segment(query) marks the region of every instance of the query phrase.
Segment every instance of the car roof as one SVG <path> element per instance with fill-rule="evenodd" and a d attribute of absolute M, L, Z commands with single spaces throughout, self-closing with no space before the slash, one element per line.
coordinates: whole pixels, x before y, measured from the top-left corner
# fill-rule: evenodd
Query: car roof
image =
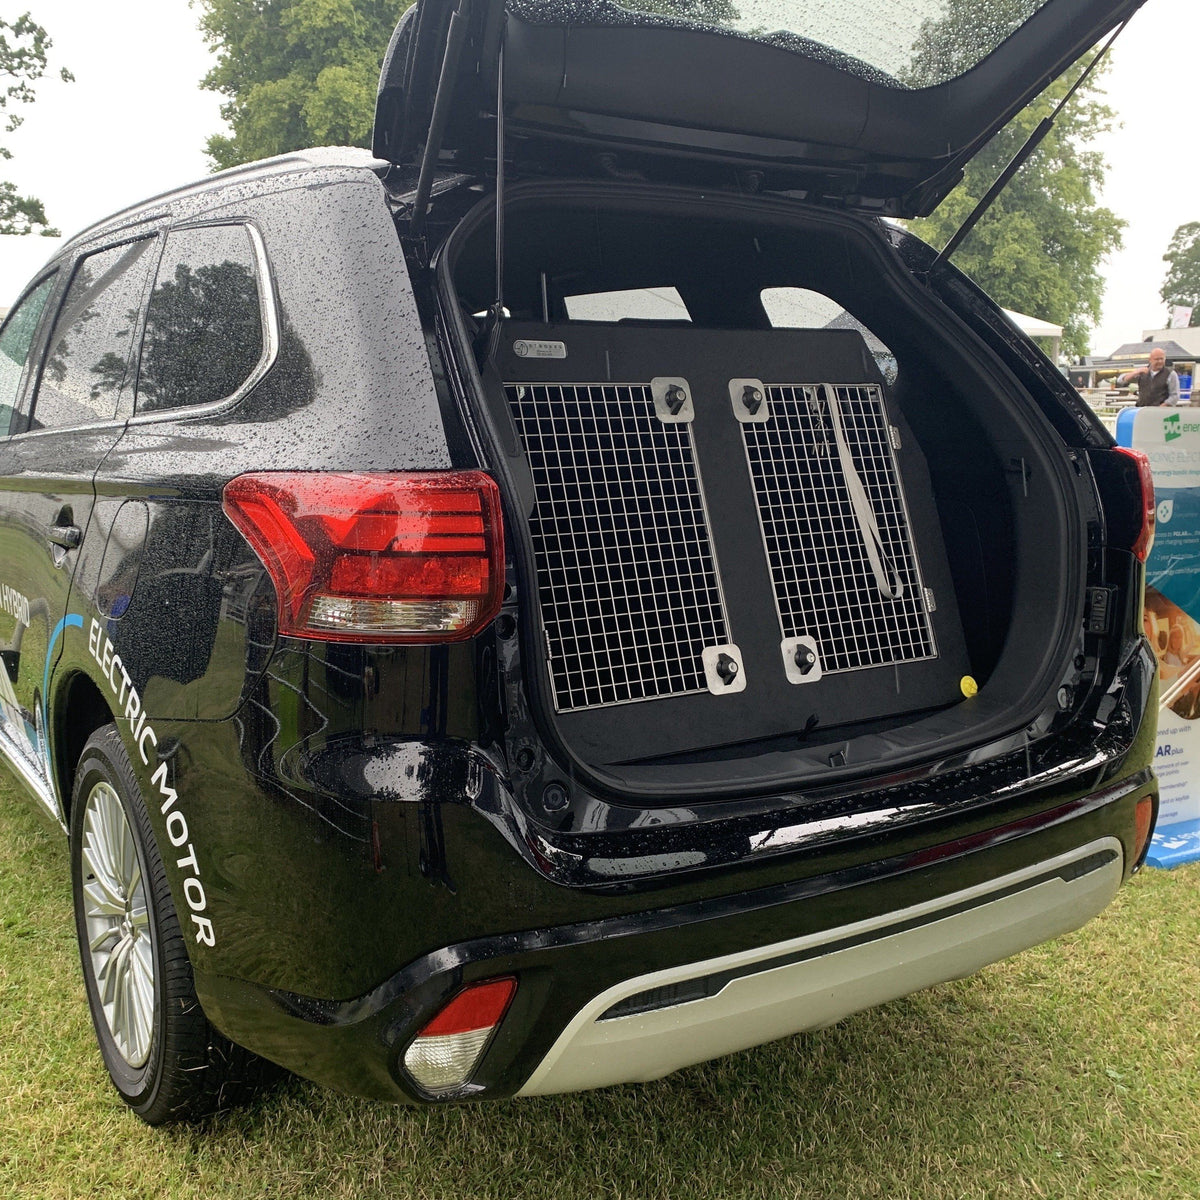
<path fill-rule="evenodd" d="M 369 151 L 358 147 L 316 147 L 296 151 L 233 167 L 155 195 L 111 214 L 82 229 L 66 241 L 53 256 L 57 259 L 74 252 L 81 244 L 92 241 L 99 235 L 167 216 L 174 202 L 200 196 L 227 186 L 275 178 L 315 169 L 368 171 L 381 177 L 392 165 L 374 157 Z"/>

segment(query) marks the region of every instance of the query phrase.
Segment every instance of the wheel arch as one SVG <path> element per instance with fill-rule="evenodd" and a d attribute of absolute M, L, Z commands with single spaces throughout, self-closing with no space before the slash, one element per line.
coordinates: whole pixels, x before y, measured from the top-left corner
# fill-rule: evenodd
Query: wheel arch
<path fill-rule="evenodd" d="M 61 799 L 64 819 L 69 827 L 75 775 L 80 757 L 88 740 L 97 729 L 114 721 L 115 715 L 99 687 L 84 672 L 75 672 L 61 685 L 48 716 L 54 750 L 53 761 L 54 783 Z"/>

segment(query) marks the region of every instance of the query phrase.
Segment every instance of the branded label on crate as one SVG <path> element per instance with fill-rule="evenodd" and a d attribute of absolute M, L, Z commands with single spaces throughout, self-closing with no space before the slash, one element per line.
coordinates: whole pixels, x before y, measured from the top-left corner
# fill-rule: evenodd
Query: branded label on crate
<path fill-rule="evenodd" d="M 565 359 L 567 355 L 567 349 L 563 341 L 519 339 L 513 342 L 513 350 L 515 355 L 520 358 L 545 359 Z"/>

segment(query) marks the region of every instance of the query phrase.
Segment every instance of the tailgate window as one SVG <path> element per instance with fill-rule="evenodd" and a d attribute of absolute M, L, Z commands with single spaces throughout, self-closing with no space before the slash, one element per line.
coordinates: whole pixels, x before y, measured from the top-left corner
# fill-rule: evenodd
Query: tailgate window
<path fill-rule="evenodd" d="M 513 0 L 509 7 L 526 21 L 562 24 L 569 9 L 572 24 L 682 24 L 709 29 L 790 49 L 885 85 L 915 88 L 943 83 L 977 65 L 1050 0 L 858 0 L 850 5 L 821 0 L 624 0 L 619 5 L 607 0 Z"/>

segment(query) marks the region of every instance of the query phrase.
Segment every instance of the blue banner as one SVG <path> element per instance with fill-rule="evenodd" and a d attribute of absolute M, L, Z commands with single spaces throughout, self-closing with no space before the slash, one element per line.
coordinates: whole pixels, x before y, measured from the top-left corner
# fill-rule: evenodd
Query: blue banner
<path fill-rule="evenodd" d="M 1117 441 L 1147 453 L 1154 474 L 1156 505 L 1156 537 L 1147 565 L 1147 590 L 1144 614 L 1145 629 L 1159 661 L 1160 705 L 1155 767 L 1160 783 L 1159 816 L 1147 861 L 1154 866 L 1170 866 L 1200 858 L 1200 411 L 1151 407 L 1125 410 L 1118 420 Z"/>

